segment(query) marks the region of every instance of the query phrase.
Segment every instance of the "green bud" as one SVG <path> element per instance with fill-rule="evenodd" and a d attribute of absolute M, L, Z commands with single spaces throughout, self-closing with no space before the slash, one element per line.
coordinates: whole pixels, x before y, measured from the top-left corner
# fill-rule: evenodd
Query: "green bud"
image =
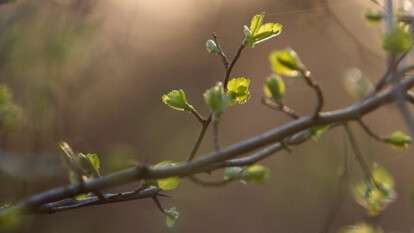
<path fill-rule="evenodd" d="M 285 93 L 285 84 L 281 77 L 275 74 L 274 74 L 267 78 L 264 85 L 264 93 L 266 97 L 274 99 L 276 102 L 280 102 L 283 98 Z"/>
<path fill-rule="evenodd" d="M 206 44 L 206 48 L 209 53 L 214 54 L 218 54 L 222 51 L 220 49 L 214 40 L 210 39 L 208 40 L 207 40 Z"/>
<path fill-rule="evenodd" d="M 193 108 L 193 106 L 188 103 L 187 100 L 185 93 L 182 89 L 178 89 L 180 90 L 173 90 L 168 93 L 163 95 L 162 98 L 162 102 L 168 106 L 176 110 L 181 111 L 191 111 Z"/>
<path fill-rule="evenodd" d="M 397 148 L 407 148 L 412 142 L 412 141 L 411 137 L 400 131 L 395 131 L 397 132 L 393 132 L 389 137 L 385 138 L 385 142 Z"/>
<path fill-rule="evenodd" d="M 231 101 L 230 97 L 226 95 L 224 91 L 223 84 L 219 81 L 216 85 L 209 89 L 205 91 L 204 96 L 205 101 L 210 110 L 213 115 L 213 121 L 217 121 L 225 110 L 231 103 Z"/>

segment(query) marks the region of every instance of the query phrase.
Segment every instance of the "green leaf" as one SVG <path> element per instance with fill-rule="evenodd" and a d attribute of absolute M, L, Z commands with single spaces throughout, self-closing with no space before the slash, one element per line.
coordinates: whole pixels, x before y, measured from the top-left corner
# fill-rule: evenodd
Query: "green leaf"
<path fill-rule="evenodd" d="M 367 180 L 367 179 L 360 181 L 353 186 L 352 190 L 353 196 L 356 202 L 362 206 L 367 210 L 368 215 L 375 216 L 381 213 L 390 203 L 394 201 L 396 197 L 396 193 L 394 187 L 394 181 L 390 173 L 382 167 L 375 165 L 371 172 L 372 176 L 375 181 L 377 185 L 375 185 L 372 180 Z M 376 187 L 379 186 L 380 188 Z"/>
<path fill-rule="evenodd" d="M 180 178 L 178 177 L 169 177 L 165 178 L 159 179 L 157 181 L 157 186 L 162 190 L 166 191 L 170 191 L 174 190 L 179 186 L 180 182 Z M 166 168 L 176 166 L 177 164 L 171 161 L 162 161 L 154 166 L 154 168 Z"/>
<path fill-rule="evenodd" d="M 346 71 L 344 78 L 344 82 L 345 88 L 349 95 L 356 99 L 360 99 L 366 96 L 373 91 L 374 87 L 370 80 L 363 76 L 361 71 L 356 68 L 352 68 Z"/>
<path fill-rule="evenodd" d="M 278 36 L 282 31 L 282 25 L 278 23 L 267 23 L 263 24 L 265 15 L 263 12 L 262 14 L 258 14 L 254 16 L 251 20 L 250 25 L 250 27 L 244 26 L 245 41 L 249 47 L 253 48 L 256 45 L 274 37 Z"/>
<path fill-rule="evenodd" d="M 272 69 L 275 73 L 283 76 L 292 77 L 297 77 L 297 76 L 305 71 L 305 68 L 301 61 L 294 50 L 288 48 L 281 50 L 272 52 L 269 57 Z"/>
<path fill-rule="evenodd" d="M 276 102 L 280 102 L 282 100 L 285 93 L 285 86 L 284 82 L 281 77 L 275 74 L 273 74 L 273 75 L 266 79 L 264 87 L 264 93 L 266 97 L 274 99 Z"/>
<path fill-rule="evenodd" d="M 165 210 L 166 218 L 166 225 L 169 229 L 170 228 L 174 227 L 176 222 L 179 217 L 179 213 L 176 208 L 177 207 L 173 207 L 169 209 L 167 209 Z"/>
<path fill-rule="evenodd" d="M 209 53 L 214 54 L 218 54 L 222 51 L 220 49 L 214 40 L 210 39 L 208 40 L 207 40 L 206 44 L 206 48 Z"/>
<path fill-rule="evenodd" d="M 178 89 L 180 90 L 173 90 L 168 93 L 163 95 L 162 98 L 162 102 L 168 106 L 176 110 L 181 111 L 190 111 L 193 109 L 194 109 L 187 101 L 187 99 L 185 93 L 182 89 Z"/>
<path fill-rule="evenodd" d="M 98 155 L 96 154 L 89 154 L 89 153 L 85 155 L 85 154 L 80 153 L 79 155 L 81 167 L 90 175 L 96 177 L 100 176 L 100 160 Z"/>
<path fill-rule="evenodd" d="M 407 148 L 412 142 L 412 141 L 411 137 L 400 131 L 394 131 L 389 137 L 385 138 L 385 142 L 397 148 Z"/>
<path fill-rule="evenodd" d="M 318 141 L 322 135 L 323 134 L 329 129 L 331 125 L 330 124 L 326 125 L 316 126 L 309 129 L 310 134 L 311 132 L 312 138 L 314 141 Z"/>
<path fill-rule="evenodd" d="M 385 34 L 383 37 L 382 45 L 384 49 L 390 52 L 397 53 L 402 53 L 407 51 L 411 49 L 414 43 L 413 38 L 411 34 L 407 29 L 402 26 L 397 26 L 394 30 L 390 32 Z"/>
<path fill-rule="evenodd" d="M 242 77 L 238 77 L 240 78 L 235 78 L 230 80 L 227 85 L 227 94 L 231 99 L 233 104 L 245 104 L 250 97 L 249 87 L 250 85 L 250 80 L 246 78 Z"/>
<path fill-rule="evenodd" d="M 258 164 L 254 164 L 254 165 L 249 166 L 243 170 L 242 174 L 241 175 L 241 179 L 247 183 L 260 184 L 264 183 L 265 181 L 269 179 L 270 175 L 270 170 L 267 168 L 263 166 Z"/>
<path fill-rule="evenodd" d="M 225 94 L 223 86 L 221 82 L 218 82 L 216 85 L 206 91 L 205 90 L 204 97 L 205 101 L 210 110 L 213 115 L 213 121 L 217 121 L 220 117 L 227 107 L 231 105 L 231 101 L 230 97 Z"/>
<path fill-rule="evenodd" d="M 374 11 L 370 9 L 365 13 L 365 16 L 366 20 L 370 23 L 376 24 L 380 22 L 382 20 L 383 16 L 381 12 L 379 11 Z"/>
<path fill-rule="evenodd" d="M 350 226 L 348 226 L 340 230 L 339 233 L 383 233 L 383 230 L 379 227 L 375 227 L 371 225 L 369 225 L 365 223 L 358 223 L 358 224 Z"/>

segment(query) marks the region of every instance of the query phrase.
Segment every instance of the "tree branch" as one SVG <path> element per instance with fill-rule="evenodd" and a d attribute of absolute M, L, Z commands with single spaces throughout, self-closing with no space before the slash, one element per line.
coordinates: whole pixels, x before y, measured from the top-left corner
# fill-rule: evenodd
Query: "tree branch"
<path fill-rule="evenodd" d="M 33 195 L 11 207 L 0 211 L 0 217 L 12 211 L 23 211 L 28 213 L 32 213 L 40 206 L 47 203 L 58 201 L 84 193 L 110 188 L 144 179 L 156 179 L 174 176 L 187 177 L 204 171 L 207 167 L 228 161 L 236 157 L 256 150 L 268 145 L 276 143 L 306 130 L 312 127 L 329 124 L 346 122 L 360 119 L 363 115 L 367 114 L 388 103 L 393 101 L 393 93 L 397 87 L 380 92 L 376 95 L 345 108 L 330 112 L 320 113 L 318 119 L 312 116 L 305 116 L 268 131 L 256 136 L 226 147 L 217 152 L 210 153 L 189 162 L 180 163 L 176 166 L 163 168 L 140 165 L 136 167 L 123 170 L 109 175 L 86 181 L 82 187 L 78 185 L 70 185 L 64 186 Z M 403 81 L 397 86 L 405 90 L 414 86 L 414 76 Z M 411 67 L 407 67 L 398 74 L 402 75 Z M 280 145 L 275 144 L 273 150 L 279 150 Z M 271 151 L 268 147 L 267 151 Z"/>

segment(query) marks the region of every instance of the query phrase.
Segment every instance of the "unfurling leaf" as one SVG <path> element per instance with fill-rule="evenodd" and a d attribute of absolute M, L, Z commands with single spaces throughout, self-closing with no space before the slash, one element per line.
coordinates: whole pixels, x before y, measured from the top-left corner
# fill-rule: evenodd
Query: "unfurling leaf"
<path fill-rule="evenodd" d="M 412 141 L 411 137 L 400 131 L 394 131 L 389 137 L 385 138 L 385 142 L 397 148 L 407 148 L 412 142 Z"/>
<path fill-rule="evenodd" d="M 176 110 L 181 111 L 191 111 L 193 108 L 194 110 L 193 106 L 188 103 L 185 93 L 182 89 L 178 89 L 180 90 L 173 90 L 168 93 L 163 95 L 162 98 L 162 102 L 168 106 Z"/>
<path fill-rule="evenodd" d="M 250 166 L 244 167 L 229 167 L 224 170 L 224 179 L 227 180 L 239 180 L 243 182 L 244 183 L 261 184 L 265 182 L 270 176 L 270 172 L 269 169 L 263 166 L 258 164 L 255 164 Z"/>
<path fill-rule="evenodd" d="M 214 54 L 218 54 L 222 51 L 220 49 L 214 40 L 210 39 L 208 40 L 207 40 L 206 44 L 206 48 L 209 53 Z"/>
<path fill-rule="evenodd" d="M 264 13 L 256 15 L 251 19 L 250 26 L 251 27 L 244 26 L 245 41 L 247 45 L 248 46 L 252 48 L 256 45 L 267 40 L 277 36 L 282 32 L 282 25 L 278 23 L 267 23 L 263 24 L 264 19 L 265 15 Z"/>
<path fill-rule="evenodd" d="M 179 213 L 176 208 L 177 207 L 173 207 L 169 209 L 165 209 L 166 219 L 166 225 L 169 229 L 170 228 L 174 227 L 176 222 L 179 217 Z"/>
<path fill-rule="evenodd" d="M 179 186 L 180 182 L 180 178 L 178 177 L 168 177 L 166 178 L 158 179 L 156 182 L 157 185 L 161 190 L 168 191 L 174 190 Z M 162 161 L 154 166 L 154 168 L 164 168 L 176 166 L 177 164 L 171 161 Z"/>
<path fill-rule="evenodd" d="M 264 93 L 266 97 L 274 99 L 276 102 L 280 102 L 282 100 L 285 93 L 285 86 L 284 82 L 281 77 L 275 74 L 273 74 L 273 75 L 266 79 L 264 87 Z"/>
<path fill-rule="evenodd" d="M 205 101 L 211 112 L 213 116 L 213 121 L 217 121 L 228 106 L 230 106 L 231 102 L 231 101 L 230 97 L 226 95 L 224 91 L 223 84 L 219 81 L 216 85 L 209 89 L 205 91 L 204 96 Z"/>
<path fill-rule="evenodd" d="M 379 227 L 375 227 L 371 225 L 369 225 L 365 223 L 357 223 L 359 224 L 344 227 L 344 228 L 339 231 L 339 233 L 383 233 L 383 230 Z"/>
<path fill-rule="evenodd" d="M 368 10 L 365 14 L 365 16 L 366 20 L 370 23 L 375 23 L 375 24 L 381 21 L 383 17 L 383 14 L 382 13 L 378 11 Z"/>
<path fill-rule="evenodd" d="M 364 97 L 374 90 L 373 85 L 367 78 L 363 76 L 361 71 L 356 68 L 352 68 L 346 71 L 344 78 L 344 83 L 346 91 L 354 98 L 356 99 L 360 99 Z"/>
<path fill-rule="evenodd" d="M 246 78 L 242 77 L 238 77 L 240 78 L 235 78 L 230 80 L 227 85 L 227 94 L 230 98 L 233 104 L 245 104 L 250 97 L 249 87 L 250 85 L 250 80 Z"/>
<path fill-rule="evenodd" d="M 295 51 L 290 48 L 272 52 L 269 57 L 272 69 L 275 73 L 283 76 L 292 77 L 296 77 L 298 76 L 305 71 L 305 67 L 297 55 Z"/>
<path fill-rule="evenodd" d="M 411 33 L 407 29 L 402 26 L 397 26 L 394 30 L 385 34 L 383 38 L 382 45 L 384 49 L 390 52 L 397 53 L 402 53 L 407 51 L 411 49 L 414 43 L 413 37 L 412 37 Z"/>
<path fill-rule="evenodd" d="M 365 179 L 355 184 L 352 189 L 353 196 L 356 202 L 365 208 L 370 216 L 375 216 L 381 213 L 391 202 L 395 200 L 396 194 L 394 187 L 394 181 L 392 177 L 389 172 L 382 167 L 375 165 L 371 172 L 372 176 L 375 181 Z"/>
<path fill-rule="evenodd" d="M 91 154 L 89 153 L 85 155 L 86 154 L 79 153 L 80 163 L 80 164 L 83 169 L 89 176 L 98 177 L 100 176 L 100 160 L 98 155 L 96 154 Z"/>

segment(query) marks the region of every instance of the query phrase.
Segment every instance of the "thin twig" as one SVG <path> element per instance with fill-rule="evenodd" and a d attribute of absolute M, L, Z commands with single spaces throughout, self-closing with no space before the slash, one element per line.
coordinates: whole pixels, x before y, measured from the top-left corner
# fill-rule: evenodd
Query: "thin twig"
<path fill-rule="evenodd" d="M 191 112 L 202 125 L 204 125 L 206 121 L 196 109 L 192 108 L 191 107 Z"/>
<path fill-rule="evenodd" d="M 349 153 L 346 139 L 344 136 L 344 152 L 343 165 L 343 169 L 339 178 L 338 182 L 338 186 L 332 208 L 331 208 L 326 221 L 322 228 L 321 233 L 329 233 L 340 211 L 343 204 L 348 183 L 349 170 L 348 165 L 348 153 Z"/>
<path fill-rule="evenodd" d="M 239 59 L 246 45 L 244 39 L 237 51 L 226 71 L 224 81 L 224 89 L 227 90 L 227 84 L 229 80 L 231 73 L 235 65 Z"/>
<path fill-rule="evenodd" d="M 261 100 L 262 104 L 271 109 L 279 111 L 287 115 L 293 119 L 298 119 L 299 117 L 300 116 L 296 114 L 293 109 L 290 108 L 282 102 L 281 102 L 278 104 L 274 103 L 267 99 L 268 98 L 263 97 Z"/>
<path fill-rule="evenodd" d="M 374 133 L 368 125 L 361 119 L 359 119 L 358 122 L 362 129 L 370 136 L 376 140 L 380 142 L 385 142 L 385 138 L 382 137 Z"/>
<path fill-rule="evenodd" d="M 352 149 L 354 153 L 356 159 L 361 168 L 361 169 L 365 175 L 366 179 L 372 182 L 377 189 L 382 191 L 383 189 L 381 185 L 375 180 L 371 172 L 371 168 L 365 160 L 361 152 L 350 127 L 345 122 L 344 127 L 346 132 Z"/>
<path fill-rule="evenodd" d="M 203 139 L 210 123 L 211 121 L 211 114 L 208 119 L 204 122 L 203 123 L 201 130 L 197 138 L 196 142 L 193 147 L 189 156 L 187 159 L 187 161 L 189 161 L 193 160 L 198 151 L 198 150 L 201 145 Z"/>
<path fill-rule="evenodd" d="M 219 128 L 218 126 L 219 122 L 217 121 L 213 121 L 213 139 L 214 149 L 217 153 L 220 149 L 219 138 Z"/>
<path fill-rule="evenodd" d="M 226 73 L 229 67 L 229 61 L 221 45 L 220 44 L 216 34 L 214 32 L 212 35 L 213 39 L 217 46 L 220 52 L 219 53 L 219 54 L 222 59 L 223 64 L 226 71 Z"/>
<path fill-rule="evenodd" d="M 313 118 L 317 118 L 318 117 L 320 112 L 322 111 L 324 103 L 324 99 L 322 90 L 319 85 L 315 80 L 313 80 L 309 71 L 304 71 L 306 72 L 302 72 L 302 76 L 303 76 L 308 86 L 312 88 L 315 92 L 317 97 L 317 103 L 313 114 Z"/>

